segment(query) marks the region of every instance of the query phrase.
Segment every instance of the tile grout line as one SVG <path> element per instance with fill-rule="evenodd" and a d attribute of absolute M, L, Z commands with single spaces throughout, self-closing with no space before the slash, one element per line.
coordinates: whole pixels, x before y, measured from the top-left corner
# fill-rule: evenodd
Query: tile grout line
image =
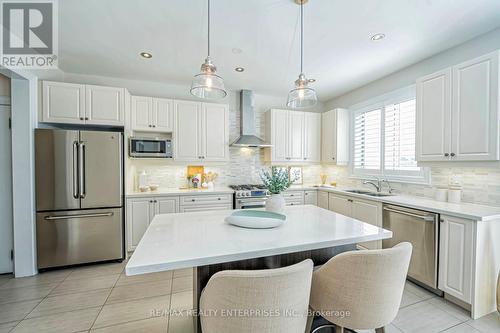
<path fill-rule="evenodd" d="M 46 296 L 41 299 L 40 300 L 36 306 L 34 306 L 16 325 L 8 332 L 13 332 L 17 327 L 18 326 L 32 313 L 34 309 L 40 305 L 48 296 L 52 291 L 65 281 L 66 278 L 64 278 L 52 289 L 51 290 Z M 69 277 L 69 274 L 68 275 Z"/>
<path fill-rule="evenodd" d="M 123 267 L 123 268 L 119 274 L 117 279 L 110 290 L 108 295 L 102 306 L 100 307 L 99 311 L 88 331 L 89 332 L 91 331 L 95 324 L 107 301 L 109 298 L 119 279 L 121 274 L 122 274 L 125 269 L 125 267 Z"/>

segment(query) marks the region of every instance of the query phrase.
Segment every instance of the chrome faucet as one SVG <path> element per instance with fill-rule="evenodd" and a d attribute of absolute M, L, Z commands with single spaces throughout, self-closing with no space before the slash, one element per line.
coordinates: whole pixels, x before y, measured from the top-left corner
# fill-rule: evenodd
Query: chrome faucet
<path fill-rule="evenodd" d="M 364 185 L 368 184 L 374 186 L 377 192 L 381 192 L 382 188 L 382 183 L 380 179 L 376 177 L 375 176 L 376 183 L 373 181 L 364 181 L 363 183 Z"/>
<path fill-rule="evenodd" d="M 384 182 L 387 184 L 388 188 L 388 193 L 391 194 L 392 194 L 393 190 L 394 190 L 387 179 L 386 178 L 382 180 L 381 183 L 385 183 Z"/>

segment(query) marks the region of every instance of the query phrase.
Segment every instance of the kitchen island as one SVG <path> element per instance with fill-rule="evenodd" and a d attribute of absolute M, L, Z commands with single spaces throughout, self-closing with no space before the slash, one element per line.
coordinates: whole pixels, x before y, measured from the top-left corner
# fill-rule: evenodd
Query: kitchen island
<path fill-rule="evenodd" d="M 212 275 L 219 271 L 229 269 L 261 269 L 282 267 L 294 264 L 310 257 L 316 265 L 323 264 L 336 254 L 350 250 L 354 250 L 356 243 L 391 238 L 392 232 L 312 205 L 286 207 L 287 220 L 282 226 L 272 229 L 246 229 L 227 224 L 224 219 L 234 211 L 230 210 L 156 215 L 126 266 L 126 275 L 144 274 L 191 267 L 195 267 L 194 286 L 195 307 L 197 307 L 202 290 Z"/>

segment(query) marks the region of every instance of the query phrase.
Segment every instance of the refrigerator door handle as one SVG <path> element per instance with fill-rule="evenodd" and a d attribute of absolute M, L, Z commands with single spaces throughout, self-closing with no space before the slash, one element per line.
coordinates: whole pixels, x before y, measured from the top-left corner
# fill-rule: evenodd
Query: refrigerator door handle
<path fill-rule="evenodd" d="M 78 158 L 78 142 L 74 140 L 72 149 L 73 149 L 72 153 L 73 161 L 73 197 L 76 199 L 80 198 L 79 197 L 79 192 L 78 179 L 79 175 Z"/>
<path fill-rule="evenodd" d="M 78 171 L 79 179 L 79 196 L 81 199 L 85 198 L 86 194 L 85 183 L 85 143 L 80 141 L 79 146 L 79 159 L 78 157 L 79 163 L 79 173 Z"/>
<path fill-rule="evenodd" d="M 113 216 L 113 213 L 111 212 L 107 213 L 102 213 L 84 214 L 72 215 L 52 216 L 47 216 L 43 218 L 46 220 L 60 220 L 78 218 L 83 218 L 102 217 Z"/>

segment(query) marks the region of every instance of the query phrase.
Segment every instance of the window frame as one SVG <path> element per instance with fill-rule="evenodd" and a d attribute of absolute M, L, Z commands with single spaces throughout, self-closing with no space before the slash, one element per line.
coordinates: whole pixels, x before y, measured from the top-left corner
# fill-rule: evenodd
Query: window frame
<path fill-rule="evenodd" d="M 377 177 L 386 179 L 389 181 L 406 183 L 425 184 L 430 184 L 430 172 L 429 168 L 419 166 L 421 171 L 385 170 L 385 121 L 386 113 L 385 106 L 392 104 L 399 104 L 416 98 L 416 86 L 412 85 L 407 87 L 376 97 L 349 107 L 350 113 L 350 135 L 349 164 L 350 178 L 363 179 Z M 354 166 L 354 145 L 355 119 L 358 114 L 376 110 L 381 109 L 381 124 L 380 132 L 381 138 L 380 157 L 380 169 L 376 170 L 372 169 L 371 170 L 357 169 Z"/>

